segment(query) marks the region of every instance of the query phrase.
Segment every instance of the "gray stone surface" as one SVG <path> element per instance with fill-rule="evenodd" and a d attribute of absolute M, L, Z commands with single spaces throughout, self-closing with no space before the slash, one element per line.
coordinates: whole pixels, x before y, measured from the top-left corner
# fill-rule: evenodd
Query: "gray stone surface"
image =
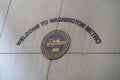
<path fill-rule="evenodd" d="M 4 30 L 1 37 L 0 42 L 0 53 L 28 53 L 26 52 L 33 53 L 31 52 L 39 53 L 40 51 L 40 45 L 41 41 L 46 34 L 52 30 L 55 30 L 57 26 L 57 23 L 53 24 L 49 24 L 45 26 L 38 29 L 28 36 L 23 42 L 20 46 L 17 46 L 16 44 L 17 42 L 25 33 L 27 31 L 37 24 L 40 24 L 40 22 L 45 20 L 47 19 L 49 20 L 50 18 L 57 17 L 59 16 L 59 12 L 61 4 L 61 0 L 53 0 L 51 3 L 51 0 L 16 0 L 12 0 L 8 15 L 4 28 Z"/>
<path fill-rule="evenodd" d="M 53 0 L 51 3 L 51 0 L 16 0 L 12 0 L 8 15 L 6 21 L 2 35 L 0 39 L 0 49 L 1 49 L 0 53 L 33 53 L 31 52 L 40 53 L 40 48 L 41 42 L 43 38 L 46 34 L 52 30 L 55 30 L 57 27 L 57 23 L 52 23 L 47 25 L 43 27 L 42 26 L 31 34 L 24 40 L 20 46 L 15 45 L 17 42 L 25 33 L 27 31 L 37 24 L 40 24 L 41 21 L 48 20 L 51 18 L 58 17 L 58 16 L 65 17 L 75 18 L 85 23 L 94 29 L 97 34 L 99 35 L 102 40 L 102 44 L 96 44 L 92 37 L 83 29 L 73 24 L 69 23 L 65 23 L 63 22 L 58 24 L 58 29 L 61 29 L 65 31 L 70 34 L 71 40 L 71 44 L 70 48 L 68 52 L 71 53 L 73 52 L 78 53 L 82 52 L 87 53 L 91 52 L 110 53 L 119 53 L 120 51 L 120 36 L 119 38 L 120 32 L 119 22 L 120 20 L 120 10 L 119 6 L 120 1 L 118 0 L 73 0 L 63 0 L 63 5 L 61 0 Z M 62 7 L 61 8 L 61 3 L 62 5 Z"/>
<path fill-rule="evenodd" d="M 7 11 L 10 0 L 0 0 L 0 32 L 1 34 L 1 29 L 2 29 L 5 18 Z"/>
<path fill-rule="evenodd" d="M 80 20 L 88 25 L 93 28 L 98 35 L 99 35 L 102 40 L 102 43 L 98 45 L 99 44 L 96 44 L 92 37 L 85 31 L 77 26 L 69 23 L 60 23 L 58 28 L 64 30 L 70 34 L 72 40 L 71 47 L 69 52 L 97 52 L 114 53 L 119 53 L 120 51 L 120 36 L 119 38 L 120 32 L 119 22 L 120 20 L 120 0 L 86 0 L 64 0 L 63 3 L 61 14 L 61 16 L 66 17 L 76 18 L 76 19 Z"/>
<path fill-rule="evenodd" d="M 66 54 L 65 56 L 60 59 L 53 61 L 51 63 L 48 80 L 120 80 L 120 54 L 115 54 L 117 55 L 111 54 Z"/>
<path fill-rule="evenodd" d="M 116 53 L 120 53 L 120 36 L 119 38 L 120 32 L 119 22 L 120 20 L 120 0 L 11 0 L 12 1 L 9 10 L 4 27 L 2 34 L 0 38 L 0 80 L 120 80 L 120 54 L 114 54 Z M 51 63 L 49 66 L 49 60 L 48 60 L 41 54 L 40 45 L 41 47 L 41 42 L 45 35 L 51 31 L 56 29 L 60 29 L 63 30 L 69 34 L 71 38 L 71 44 L 70 48 L 67 53 L 61 58 L 60 59 L 51 61 Z M 73 24 L 69 23 L 64 23 L 64 22 L 57 24 L 58 23 L 53 23 L 43 26 L 39 23 L 45 20 L 49 20 L 50 18 L 59 17 L 59 16 L 64 17 L 76 18 L 77 19 L 85 23 L 91 27 L 95 30 L 102 40 L 102 44 L 96 44 L 95 42 L 89 34 L 81 28 Z M 10 0 L 4 0 L 0 0 L 0 31 L 1 31 L 5 18 Z M 33 27 L 38 24 L 40 24 L 40 28 L 35 31 L 31 34 L 22 42 L 20 46 L 15 45 L 17 42 L 25 33 L 27 31 Z"/>
<path fill-rule="evenodd" d="M 44 58 L 41 54 L 0 54 L 0 80 L 46 80 L 47 73 L 48 69 L 49 61 Z"/>

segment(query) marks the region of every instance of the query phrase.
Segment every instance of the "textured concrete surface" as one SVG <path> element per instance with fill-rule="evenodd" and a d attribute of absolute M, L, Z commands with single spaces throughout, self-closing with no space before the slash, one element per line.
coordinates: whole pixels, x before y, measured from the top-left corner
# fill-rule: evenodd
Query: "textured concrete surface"
<path fill-rule="evenodd" d="M 51 0 L 0 0 L 0 37 L 0 80 L 120 80 L 120 36 L 119 38 L 120 32 L 119 22 L 120 20 L 120 0 Z M 40 46 L 41 46 L 41 42 L 45 35 L 51 31 L 58 29 L 63 30 L 69 34 L 71 38 L 71 43 L 70 48 L 66 54 L 61 58 L 57 60 L 50 61 L 45 58 L 41 53 Z M 79 20 L 90 26 L 100 37 L 102 39 L 102 43 L 96 44 L 92 37 L 83 29 L 79 27 L 74 24 L 62 22 L 58 23 L 49 23 L 46 25 L 42 26 L 41 22 L 53 18 L 57 17 L 65 17 L 74 18 Z M 40 28 L 33 32 L 22 42 L 20 46 L 16 45 L 17 42 L 28 30 L 37 25 L 40 24 Z"/>
<path fill-rule="evenodd" d="M 120 1 L 118 0 L 73 0 L 55 0 L 51 2 L 51 0 L 34 0 L 36 1 L 30 0 L 12 0 L 10 5 L 9 8 L 8 14 L 5 22 L 4 29 L 1 36 L 0 41 L 0 48 L 2 53 L 32 53 L 30 52 L 40 53 L 40 47 L 41 41 L 46 34 L 52 30 L 59 29 L 61 29 L 65 31 L 70 34 L 71 40 L 71 46 L 69 52 L 69 53 L 74 52 L 78 53 L 81 52 L 92 52 L 111 53 L 119 53 L 120 51 L 120 39 L 119 35 L 120 35 L 119 29 L 120 31 L 119 23 L 120 19 L 119 15 L 120 11 L 119 5 Z M 45 20 L 49 20 L 50 18 L 59 17 L 59 16 L 64 17 L 76 18 L 77 19 L 83 22 L 87 25 L 88 25 L 99 35 L 102 40 L 102 44 L 96 44 L 92 37 L 86 31 L 75 25 L 74 24 L 62 22 L 58 24 L 56 23 L 49 23 L 48 25 L 42 26 L 27 37 L 20 46 L 15 45 L 17 42 L 25 33 L 27 31 L 36 25 L 41 23 L 41 22 Z M 1 10 L 3 9 L 4 10 L 2 7 Z"/>
<path fill-rule="evenodd" d="M 24 40 L 23 44 L 20 45 L 22 46 L 17 46 L 16 44 L 17 42 L 20 38 L 22 36 L 26 33 L 25 32 L 32 28 L 34 26 L 40 23 L 40 22 L 53 17 L 57 17 L 59 16 L 59 12 L 61 3 L 61 0 L 53 0 L 51 4 L 51 0 L 19 0 L 12 0 L 8 15 L 7 19 L 5 23 L 4 29 L 2 35 L 0 39 L 0 44 L 1 52 L 6 53 L 17 53 L 17 52 L 21 53 L 25 53 L 30 52 L 28 53 L 34 52 L 39 53 L 40 51 L 40 45 L 41 41 L 46 34 L 52 30 L 55 30 L 57 25 L 57 23 L 53 24 L 50 24 L 39 29 L 35 31 L 25 40 Z M 8 39 L 9 37 L 9 41 Z"/>
<path fill-rule="evenodd" d="M 14 54 L 0 54 L 0 80 L 46 80 L 47 73 L 49 64 L 49 61 L 45 59 L 42 55 L 38 54 L 16 54 L 18 55 Z"/>
<path fill-rule="evenodd" d="M 120 54 L 112 55 L 114 54 L 76 54 L 72 53 L 74 54 L 66 54 L 65 56 L 58 60 L 54 61 L 51 62 L 51 64 L 49 74 L 49 79 L 47 80 L 119 80 L 120 78 Z"/>
<path fill-rule="evenodd" d="M 117 30 L 120 30 L 119 24 L 120 18 L 120 1 L 118 0 L 84 0 L 63 0 L 63 4 L 61 12 L 61 16 L 67 17 L 65 16 L 72 17 L 73 17 L 80 20 L 90 26 L 95 30 L 102 40 L 102 43 L 98 45 L 94 41 L 88 33 L 83 31 L 84 30 L 80 28 L 76 28 L 79 27 L 68 23 L 61 23 L 59 26 L 59 28 L 64 30 L 70 34 L 72 39 L 72 42 L 70 52 L 106 52 L 110 53 L 115 52 L 119 53 L 120 51 L 120 36 L 119 38 L 120 32 Z"/>
<path fill-rule="evenodd" d="M 1 36 L 1 31 L 6 17 L 7 12 L 9 5 L 10 0 L 0 0 L 0 34 Z"/>

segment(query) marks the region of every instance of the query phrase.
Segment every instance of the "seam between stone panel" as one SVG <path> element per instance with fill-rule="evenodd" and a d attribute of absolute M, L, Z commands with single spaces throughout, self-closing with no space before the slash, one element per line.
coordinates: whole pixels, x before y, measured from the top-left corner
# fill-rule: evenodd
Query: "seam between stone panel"
<path fill-rule="evenodd" d="M 115 52 L 69 52 L 66 54 L 120 54 L 120 51 L 119 53 Z"/>
<path fill-rule="evenodd" d="M 58 17 L 62 16 L 61 15 L 61 13 L 63 5 L 63 0 L 62 0 L 60 8 L 59 15 Z M 57 28 L 55 29 L 58 29 L 59 23 L 58 21 L 57 23 Z"/>
<path fill-rule="evenodd" d="M 68 52 L 65 54 L 120 54 L 120 52 Z M 30 52 L 32 53 L 28 52 L 29 53 L 25 52 L 27 53 L 22 53 L 18 52 L 20 53 L 16 52 L 18 53 L 0 53 L 1 54 L 43 54 L 40 52 L 36 53 L 38 52 Z"/>
<path fill-rule="evenodd" d="M 1 54 L 43 54 L 38 52 L 39 53 L 34 52 L 36 53 L 33 52 L 29 53 L 31 52 L 26 53 L 28 52 L 22 53 L 18 52 L 20 53 L 16 52 L 17 53 L 0 53 Z"/>
<path fill-rule="evenodd" d="M 51 60 L 50 59 L 48 69 L 47 73 L 46 80 L 48 80 L 50 69 L 51 64 Z"/>
<path fill-rule="evenodd" d="M 9 3 L 7 10 L 4 21 L 2 27 L 0 34 L 0 39 L 3 32 L 5 23 L 6 23 L 7 16 L 9 11 L 12 0 L 10 0 Z"/>

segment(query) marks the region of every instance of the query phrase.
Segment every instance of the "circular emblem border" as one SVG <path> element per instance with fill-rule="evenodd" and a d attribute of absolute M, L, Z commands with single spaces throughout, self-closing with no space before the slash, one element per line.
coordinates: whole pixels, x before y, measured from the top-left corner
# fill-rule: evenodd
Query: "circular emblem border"
<path fill-rule="evenodd" d="M 71 40 L 69 34 L 62 30 L 54 30 L 50 32 L 43 38 L 41 45 L 41 51 L 44 56 L 48 59 L 50 60 L 54 60 L 59 58 L 63 56 L 68 50 L 70 46 L 71 42 Z M 59 34 L 63 36 L 66 42 L 66 44 L 65 44 L 63 49 L 57 53 L 53 54 L 52 52 L 52 55 L 45 50 L 46 41 L 48 40 L 51 35 L 53 35 L 54 34 Z"/>

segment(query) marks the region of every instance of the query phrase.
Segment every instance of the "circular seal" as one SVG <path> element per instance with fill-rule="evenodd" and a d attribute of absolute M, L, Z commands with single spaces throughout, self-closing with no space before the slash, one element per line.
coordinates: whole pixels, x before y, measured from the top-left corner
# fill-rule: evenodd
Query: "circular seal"
<path fill-rule="evenodd" d="M 69 35 L 65 32 L 61 30 L 56 30 L 49 32 L 44 38 L 42 41 L 41 45 L 41 49 L 42 53 L 46 58 L 50 60 L 54 60 L 59 58 L 63 56 L 68 50 L 70 46 L 71 40 Z"/>

